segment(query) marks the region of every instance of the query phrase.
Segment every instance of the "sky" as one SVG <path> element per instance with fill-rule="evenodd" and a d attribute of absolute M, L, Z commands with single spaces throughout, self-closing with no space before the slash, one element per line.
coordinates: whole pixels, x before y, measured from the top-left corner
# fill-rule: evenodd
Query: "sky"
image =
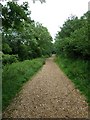
<path fill-rule="evenodd" d="M 88 4 L 89 0 L 46 0 L 46 3 L 41 4 L 40 1 L 35 1 L 37 2 L 33 3 L 33 0 L 19 0 L 19 3 L 23 3 L 21 2 L 26 1 L 30 4 L 29 5 L 31 13 L 31 18 L 37 22 L 43 23 L 41 24 L 49 29 L 48 30 L 53 38 L 54 40 L 55 36 L 55 35 L 60 29 L 66 20 L 67 18 L 71 16 L 72 15 L 70 14 L 75 15 L 79 17 L 81 16 L 88 11 Z"/>

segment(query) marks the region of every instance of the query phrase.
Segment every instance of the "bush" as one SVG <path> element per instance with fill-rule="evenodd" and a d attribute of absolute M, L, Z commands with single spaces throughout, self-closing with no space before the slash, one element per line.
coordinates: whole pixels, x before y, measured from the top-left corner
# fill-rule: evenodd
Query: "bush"
<path fill-rule="evenodd" d="M 4 43 L 2 45 L 2 49 L 3 53 L 8 54 L 12 52 L 12 48 L 8 45 L 10 44 Z"/>
<path fill-rule="evenodd" d="M 3 65 L 10 64 L 11 64 L 18 61 L 18 59 L 17 55 L 15 55 L 3 54 L 2 57 L 2 61 Z"/>

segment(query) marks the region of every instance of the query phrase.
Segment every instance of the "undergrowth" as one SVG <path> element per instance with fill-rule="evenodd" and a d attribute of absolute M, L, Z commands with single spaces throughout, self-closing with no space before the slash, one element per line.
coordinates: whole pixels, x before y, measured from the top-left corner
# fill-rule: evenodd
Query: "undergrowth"
<path fill-rule="evenodd" d="M 2 106 L 3 110 L 9 105 L 11 101 L 15 96 L 21 89 L 23 84 L 27 81 L 31 79 L 31 78 L 41 67 L 45 62 L 44 59 L 40 58 L 36 59 L 30 60 L 26 60 L 22 62 L 13 63 L 10 65 L 8 65 L 4 66 L 3 70 L 2 79 Z"/>
<path fill-rule="evenodd" d="M 86 60 L 80 59 L 75 59 L 69 58 L 62 56 L 57 56 L 55 60 L 56 62 L 59 66 L 64 72 L 74 83 L 76 88 L 78 88 L 82 94 L 84 94 L 86 97 L 87 101 L 89 104 L 90 106 L 90 85 L 89 70 L 90 72 L 89 64 L 90 62 Z"/>

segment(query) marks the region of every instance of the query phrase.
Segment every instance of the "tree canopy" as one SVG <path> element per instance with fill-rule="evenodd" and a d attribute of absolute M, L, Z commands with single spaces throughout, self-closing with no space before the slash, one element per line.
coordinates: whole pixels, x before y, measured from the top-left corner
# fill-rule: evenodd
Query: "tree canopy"
<path fill-rule="evenodd" d="M 13 55 L 11 54 L 18 55 L 20 61 L 21 60 L 30 59 L 43 56 L 44 55 L 50 55 L 52 51 L 52 38 L 49 32 L 48 33 L 48 29 L 41 24 L 39 23 L 37 23 L 33 20 L 31 20 L 30 13 L 31 13 L 28 9 L 28 4 L 29 3 L 25 2 L 21 5 L 17 5 L 19 4 L 16 2 L 6 2 L 8 3 L 4 6 L 2 5 L 2 39 L 3 47 L 2 45 L 2 50 L 4 54 L 8 54 Z"/>
<path fill-rule="evenodd" d="M 67 19 L 67 21 L 62 25 L 64 26 L 59 29 L 61 29 L 57 34 L 55 40 L 56 40 L 55 43 L 55 47 L 57 54 L 62 54 L 66 56 L 77 58 L 80 58 L 89 59 L 90 55 L 90 11 L 88 11 L 88 12 L 84 14 L 81 18 L 79 18 L 75 16 L 73 16 Z"/>

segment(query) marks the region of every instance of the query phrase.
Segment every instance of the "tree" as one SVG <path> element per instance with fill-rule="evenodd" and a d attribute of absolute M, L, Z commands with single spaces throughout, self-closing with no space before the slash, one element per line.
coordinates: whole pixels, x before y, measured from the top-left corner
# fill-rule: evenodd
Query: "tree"
<path fill-rule="evenodd" d="M 85 14 L 79 19 L 77 17 L 73 17 L 73 19 L 69 19 L 66 21 L 61 29 L 62 30 L 58 32 L 58 35 L 57 33 L 55 40 L 56 38 L 55 46 L 57 54 L 62 54 L 66 56 L 77 58 L 89 59 L 90 55 L 90 42 L 89 38 L 90 34 L 89 36 L 90 32 L 89 33 L 88 29 L 90 23 L 87 21 L 89 21 L 89 17 L 90 13 L 88 12 Z"/>
<path fill-rule="evenodd" d="M 6 31 L 7 30 L 10 28 L 17 29 L 18 30 L 19 29 L 20 30 L 22 26 L 22 21 L 25 21 L 23 20 L 28 21 L 29 21 L 31 20 L 27 17 L 31 14 L 30 13 L 28 10 L 28 3 L 26 2 L 22 3 L 24 4 L 20 6 L 15 2 L 7 2 L 7 5 L 3 6 L 2 4 L 2 25 Z"/>
<path fill-rule="evenodd" d="M 28 3 L 23 3 L 23 5 L 19 5 L 15 2 L 8 2 L 7 5 L 3 6 L 2 7 L 2 8 L 4 12 L 2 15 L 3 21 L 4 19 L 2 32 L 3 42 L 3 53 L 5 54 L 9 53 L 10 54 L 18 55 L 20 61 L 21 60 L 30 59 L 43 56 L 44 55 L 50 55 L 52 51 L 52 38 L 46 27 L 42 26 L 43 25 L 39 23 L 35 23 L 33 20 L 32 22 L 30 16 L 28 9 Z M 7 19 L 7 24 L 6 22 Z"/>

